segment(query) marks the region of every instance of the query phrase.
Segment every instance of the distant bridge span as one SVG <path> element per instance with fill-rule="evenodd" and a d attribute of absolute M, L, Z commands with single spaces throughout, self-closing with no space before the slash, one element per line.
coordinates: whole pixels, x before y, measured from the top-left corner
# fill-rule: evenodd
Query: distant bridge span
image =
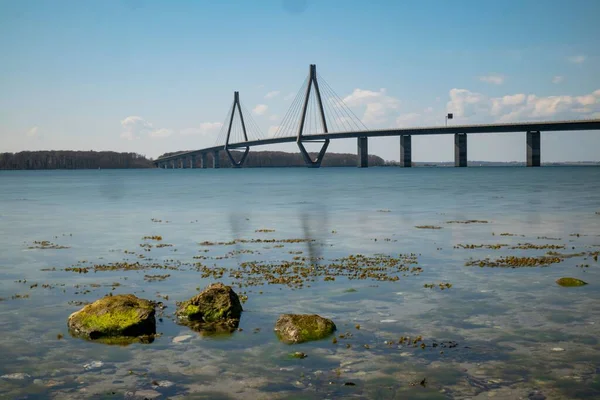
<path fill-rule="evenodd" d="M 527 166 L 540 166 L 541 145 L 541 132 L 560 131 L 600 130 L 600 119 L 486 124 L 404 128 L 373 130 L 363 129 L 329 132 L 324 105 L 317 80 L 316 66 L 311 65 L 309 77 L 305 83 L 305 95 L 302 102 L 296 101 L 300 114 L 300 123 L 294 123 L 294 118 L 288 118 L 289 125 L 294 129 L 297 125 L 299 130 L 293 135 L 262 139 L 248 140 L 247 130 L 237 91 L 234 95 L 234 103 L 228 116 L 227 132 L 222 132 L 226 143 L 192 151 L 179 153 L 155 160 L 154 165 L 163 168 L 186 168 L 186 160 L 191 169 L 195 164 L 196 157 L 200 156 L 202 168 L 207 168 L 207 156 L 211 153 L 213 160 L 213 168 L 219 168 L 219 153 L 224 150 L 235 168 L 242 166 L 251 147 L 283 143 L 296 142 L 308 167 L 319 167 L 330 140 L 339 139 L 357 138 L 358 167 L 368 167 L 368 138 L 396 136 L 400 137 L 400 166 L 410 167 L 412 163 L 411 136 L 453 134 L 455 139 L 455 167 L 467 167 L 467 135 L 482 133 L 509 133 L 526 132 Z M 323 132 L 305 134 L 304 130 L 310 113 L 309 100 L 312 85 L 314 88 L 316 100 L 312 111 Z M 242 141 L 230 142 L 235 111 L 238 110 L 241 123 Z M 313 160 L 302 145 L 308 142 L 323 142 L 323 146 L 317 158 Z M 235 160 L 229 149 L 246 149 L 240 160 Z"/>

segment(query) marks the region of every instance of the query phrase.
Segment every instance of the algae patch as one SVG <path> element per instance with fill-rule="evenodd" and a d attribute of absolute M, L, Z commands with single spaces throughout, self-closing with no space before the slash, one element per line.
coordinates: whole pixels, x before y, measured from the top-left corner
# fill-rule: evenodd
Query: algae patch
<path fill-rule="evenodd" d="M 577 287 L 587 285 L 587 282 L 581 280 L 576 278 L 568 277 L 564 277 L 559 279 L 555 282 L 562 287 Z"/>
<path fill-rule="evenodd" d="M 70 333 L 74 336 L 93 340 L 124 337 L 138 337 L 148 335 L 154 335 L 156 331 L 155 312 L 153 303 L 147 300 L 141 299 L 131 294 L 121 294 L 123 295 L 107 296 L 83 307 L 82 309 L 70 315 L 68 319 L 68 326 Z M 128 340 L 116 340 L 120 343 Z"/>

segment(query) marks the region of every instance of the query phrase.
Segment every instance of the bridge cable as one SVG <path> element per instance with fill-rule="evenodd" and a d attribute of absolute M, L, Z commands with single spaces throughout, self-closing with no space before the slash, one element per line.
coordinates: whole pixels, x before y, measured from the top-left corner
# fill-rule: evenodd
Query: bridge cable
<path fill-rule="evenodd" d="M 279 137 L 294 136 L 293 132 L 289 136 L 287 131 L 292 123 L 295 114 L 302 100 L 302 93 L 305 89 L 306 83 L 309 80 L 306 78 L 304 83 L 298 92 L 284 119 L 280 125 L 274 136 Z"/>
<path fill-rule="evenodd" d="M 261 140 L 265 138 L 265 136 L 261 130 L 258 125 L 252 117 L 252 115 L 244 105 L 245 104 L 241 103 L 241 107 L 245 116 L 246 126 L 249 141 L 250 140 Z M 252 139 L 250 138 L 252 134 Z M 250 129 L 248 129 L 249 127 L 250 125 Z"/>
<path fill-rule="evenodd" d="M 233 110 L 233 103 L 230 107 L 225 119 L 225 123 L 223 123 L 219 132 L 219 134 L 215 143 L 215 146 L 225 145 L 224 144 L 226 140 L 226 136 L 230 118 L 231 114 Z"/>
<path fill-rule="evenodd" d="M 349 116 L 351 121 L 355 123 L 357 130 L 368 130 L 367 126 L 363 123 L 361 119 L 357 117 L 354 113 L 344 102 L 335 91 L 327 82 L 327 81 L 322 78 L 321 75 L 317 74 L 319 81 L 324 83 L 324 84 L 339 102 L 342 106 L 341 109 Z"/>
<path fill-rule="evenodd" d="M 323 80 L 324 86 L 323 84 L 324 89 L 331 97 L 333 110 L 338 117 L 345 130 L 350 131 L 361 130 L 357 123 L 355 122 L 356 116 L 353 117 L 347 112 L 345 104 L 335 93 L 331 87 Z"/>
<path fill-rule="evenodd" d="M 337 94 L 329 84 L 322 77 L 321 79 L 324 87 L 327 93 L 330 93 L 332 100 L 336 102 L 335 109 L 339 109 L 340 115 L 341 113 L 344 121 L 348 122 L 346 126 L 350 126 L 350 131 L 356 130 L 351 126 L 354 125 L 357 130 L 368 129 L 356 115 L 352 111 Z M 359 121 L 360 125 L 356 122 Z"/>
<path fill-rule="evenodd" d="M 338 133 L 344 130 L 349 131 L 353 131 L 352 125 L 348 121 L 348 117 L 343 115 L 341 111 L 339 106 L 335 103 L 336 99 L 329 90 L 328 86 L 323 84 L 324 91 L 330 96 L 328 104 L 333 111 L 332 114 L 333 114 L 338 118 L 336 118 L 340 125 L 337 125 L 338 129 Z"/>
<path fill-rule="evenodd" d="M 286 130 L 288 129 L 291 122 L 292 115 L 294 115 L 303 97 L 303 93 L 305 92 L 307 83 L 309 82 L 309 77 L 307 76 L 304 81 L 302 85 L 298 91 L 295 98 L 275 133 L 274 137 L 279 137 L 294 136 L 294 132 L 290 135 L 286 135 Z"/>

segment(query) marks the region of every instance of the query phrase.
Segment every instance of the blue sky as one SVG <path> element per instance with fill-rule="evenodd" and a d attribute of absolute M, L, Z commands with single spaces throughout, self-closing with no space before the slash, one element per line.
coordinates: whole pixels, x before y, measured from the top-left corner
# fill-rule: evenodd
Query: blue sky
<path fill-rule="evenodd" d="M 166 1 L 140 0 L 66 1 L 0 0 L 0 151 L 59 149 L 134 151 L 154 157 L 168 151 L 200 148 L 213 145 L 232 101 L 234 89 L 240 91 L 242 101 L 266 137 L 276 130 L 307 74 L 310 63 L 317 64 L 318 72 L 369 128 L 443 125 L 445 112 L 455 112 L 456 119 L 450 123 L 467 123 L 600 118 L 600 2 L 595 0 L 547 1 L 390 1 L 316 0 L 214 1 Z M 542 161 L 600 160 L 600 131 L 588 132 L 548 133 L 542 135 Z M 469 140 L 469 160 L 525 160 L 525 133 L 496 135 L 472 135 Z M 414 138 L 413 157 L 416 161 L 440 161 L 454 158 L 451 136 Z M 369 140 L 370 152 L 389 160 L 399 159 L 399 139 L 382 138 Z M 331 151 L 356 152 L 355 139 L 332 142 Z M 294 144 L 264 148 L 296 152 Z"/>

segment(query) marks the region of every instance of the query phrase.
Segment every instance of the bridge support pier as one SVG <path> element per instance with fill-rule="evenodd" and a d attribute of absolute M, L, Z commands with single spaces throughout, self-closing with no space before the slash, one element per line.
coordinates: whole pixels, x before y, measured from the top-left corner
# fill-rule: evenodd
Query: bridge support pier
<path fill-rule="evenodd" d="M 206 153 L 201 153 L 201 168 L 204 169 L 208 168 L 208 154 Z"/>
<path fill-rule="evenodd" d="M 220 155 L 218 150 L 213 152 L 213 169 L 217 169 L 220 168 L 220 161 L 219 157 Z"/>
<path fill-rule="evenodd" d="M 171 168 L 174 169 L 175 169 L 175 160 L 173 160 L 175 159 L 171 160 Z"/>
<path fill-rule="evenodd" d="M 464 133 L 454 135 L 455 147 L 455 167 L 467 167 L 467 135 L 468 134 Z"/>
<path fill-rule="evenodd" d="M 411 135 L 400 135 L 400 167 L 412 167 L 412 156 L 411 139 Z"/>
<path fill-rule="evenodd" d="M 196 162 L 196 157 L 197 156 L 193 155 L 189 157 L 189 168 L 192 169 L 193 169 Z"/>
<path fill-rule="evenodd" d="M 180 169 L 184 169 L 185 167 L 185 160 L 184 158 L 180 158 L 178 161 L 179 163 L 179 167 Z"/>
<path fill-rule="evenodd" d="M 360 168 L 368 168 L 368 137 L 357 137 L 357 166 Z"/>
<path fill-rule="evenodd" d="M 528 131 L 526 136 L 527 150 L 527 167 L 539 167 L 541 164 L 541 136 L 540 131 Z"/>

